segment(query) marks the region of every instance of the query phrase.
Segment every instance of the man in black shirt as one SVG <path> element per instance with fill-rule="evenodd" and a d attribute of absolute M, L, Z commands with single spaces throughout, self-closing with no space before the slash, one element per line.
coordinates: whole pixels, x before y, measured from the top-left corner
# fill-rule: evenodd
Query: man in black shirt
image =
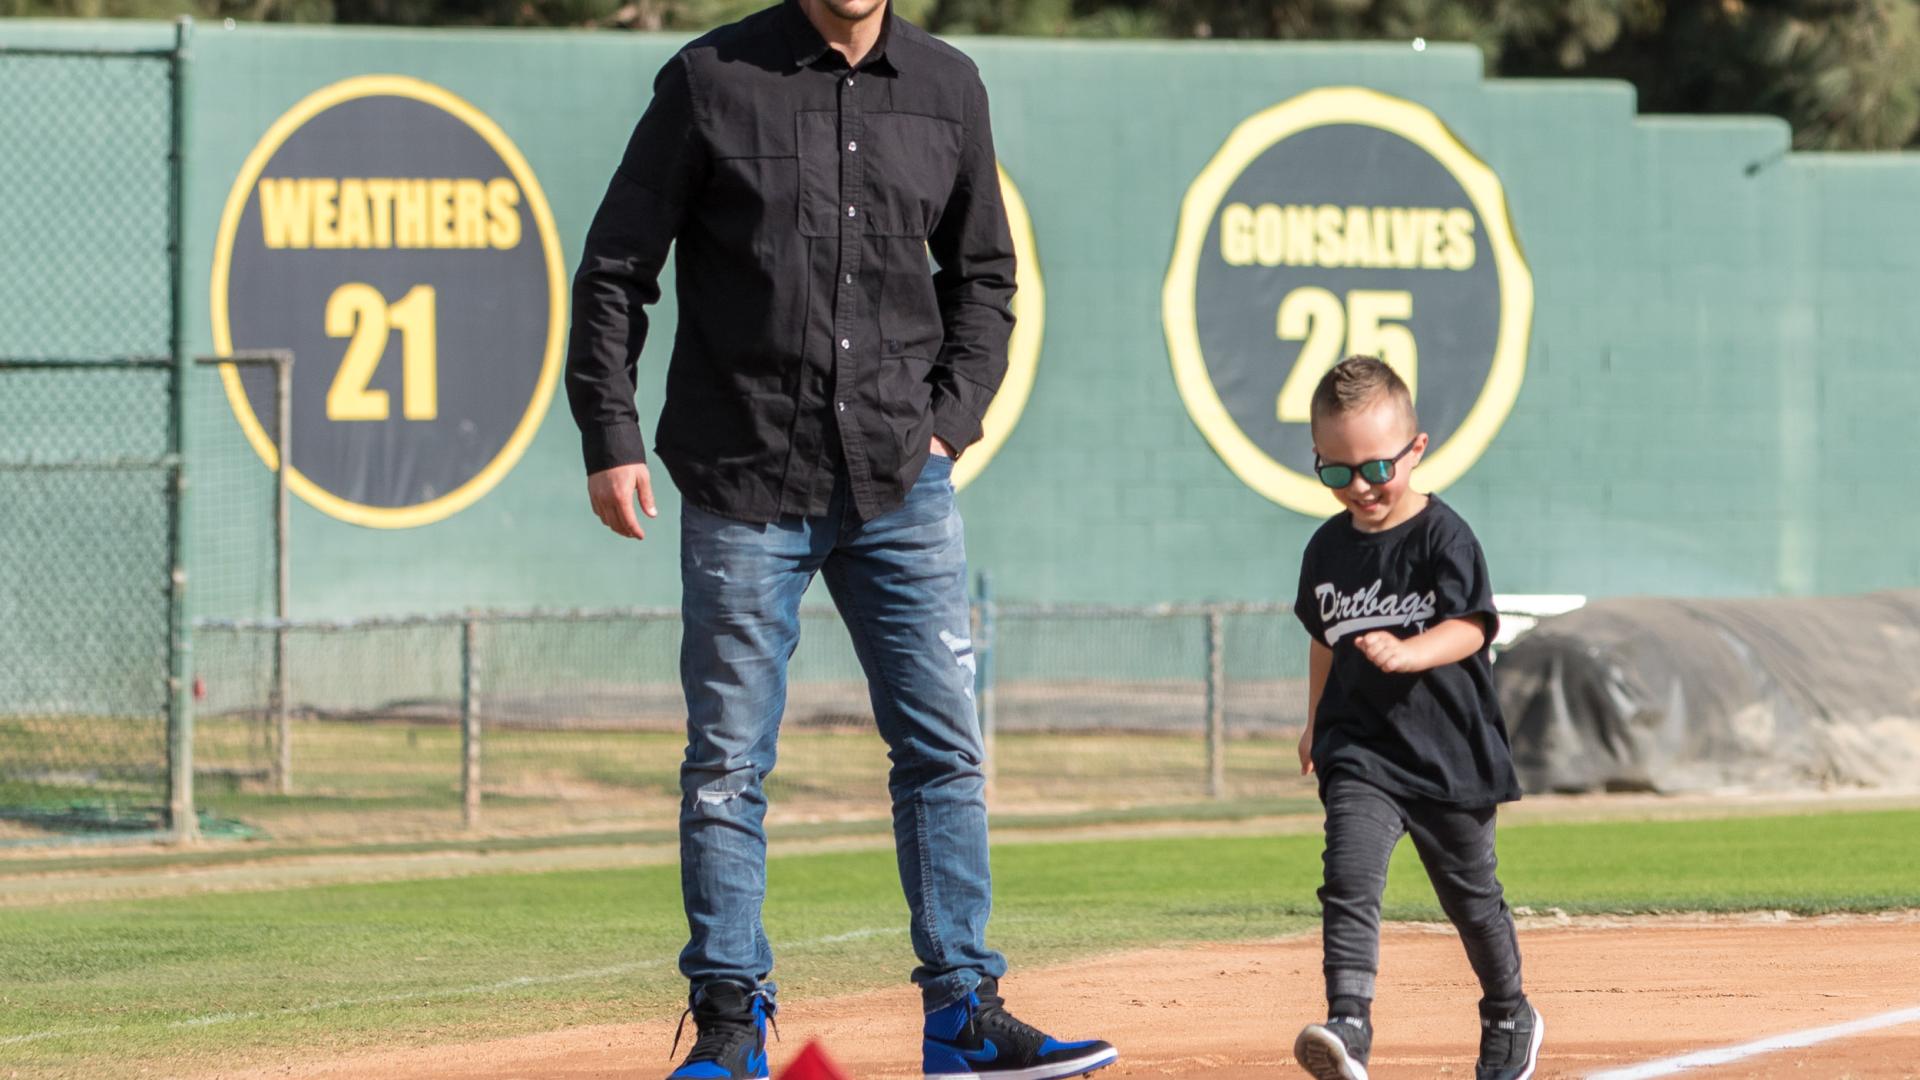
<path fill-rule="evenodd" d="M 926 1016 L 923 1064 L 927 1076 L 1051 1080 L 1108 1065 L 1117 1054 L 1106 1042 L 1061 1043 L 1010 1016 L 996 989 L 1006 963 L 983 939 L 991 900 L 980 730 L 975 712 L 963 535 L 951 481 L 954 457 L 980 438 L 982 418 L 1005 372 L 1015 265 L 999 188 L 985 89 L 967 57 L 889 13 L 883 0 L 791 0 L 695 40 L 666 64 L 590 230 L 576 282 L 566 378 L 597 516 L 619 535 L 645 537 L 633 505 L 657 513 L 634 401 L 633 374 L 668 247 L 674 245 L 679 316 L 656 447 L 682 495 L 683 680 L 690 740 L 682 770 L 682 885 L 691 938 L 680 959 L 699 1036 L 675 1080 L 727 1080 L 768 1075 L 765 1028 L 773 1007 L 772 954 L 760 921 L 765 884 L 764 779 L 772 768 L 802 596 L 816 572 L 824 576 L 868 677 L 877 723 L 890 748 L 896 842 Z"/>
<path fill-rule="evenodd" d="M 1492 682 L 1488 649 L 1498 619 L 1484 558 L 1469 525 L 1439 499 L 1407 486 L 1426 448 L 1407 385 L 1378 358 L 1353 357 L 1335 366 L 1317 387 L 1310 409 L 1318 475 L 1347 509 L 1315 532 L 1303 559 L 1295 612 L 1310 635 L 1309 723 L 1300 743 L 1301 772 L 1317 771 L 1326 818 L 1323 946 L 1330 1019 L 1304 1028 L 1295 1042 L 1295 1059 L 1319 1080 L 1364 1080 L 1372 1038 L 1370 1009 L 1378 963 L 1380 908 L 1389 858 L 1402 833 L 1411 834 L 1443 908 L 1458 930 L 1483 991 L 1477 1080 L 1526 1080 L 1534 1071 L 1545 1026 L 1523 993 L 1514 924 L 1495 873 L 1494 807 L 1521 796 Z"/>

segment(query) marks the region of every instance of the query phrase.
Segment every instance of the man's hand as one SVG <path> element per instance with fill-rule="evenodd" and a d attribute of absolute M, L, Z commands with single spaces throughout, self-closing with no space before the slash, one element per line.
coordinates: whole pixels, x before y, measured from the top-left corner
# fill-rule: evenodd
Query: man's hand
<path fill-rule="evenodd" d="M 1354 641 L 1357 648 L 1381 671 L 1389 673 L 1410 673 L 1424 669 L 1414 651 L 1398 637 L 1389 632 L 1376 630 L 1362 635 Z"/>
<path fill-rule="evenodd" d="M 610 529 L 621 536 L 644 541 L 645 534 L 634 511 L 634 501 L 637 493 L 640 508 L 649 518 L 658 516 L 651 485 L 649 469 L 644 463 L 618 466 L 590 474 L 588 478 L 589 496 L 594 513 Z"/>
<path fill-rule="evenodd" d="M 1312 754 L 1311 753 L 1314 732 L 1313 725 L 1310 721 L 1303 731 L 1298 744 L 1298 755 L 1300 763 L 1302 776 L 1310 774 L 1313 770 Z"/>
<path fill-rule="evenodd" d="M 929 450 L 932 454 L 952 459 L 957 456 L 953 448 L 937 435 L 931 438 Z"/>

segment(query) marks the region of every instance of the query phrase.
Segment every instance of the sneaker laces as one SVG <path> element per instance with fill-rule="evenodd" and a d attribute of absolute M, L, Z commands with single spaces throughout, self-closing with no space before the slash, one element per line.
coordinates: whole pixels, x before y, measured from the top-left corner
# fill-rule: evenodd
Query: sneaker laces
<path fill-rule="evenodd" d="M 1048 1036 L 1040 1030 L 1018 1019 L 1005 1009 L 1003 999 L 997 994 L 997 987 L 989 988 L 983 986 L 976 994 L 980 1003 L 975 1015 L 975 1024 L 990 1026 L 1013 1035 L 1036 1046 L 1044 1042 Z"/>
<path fill-rule="evenodd" d="M 691 1006 L 684 1010 L 677 1026 L 674 1040 L 668 1056 L 669 1061 L 675 1056 L 683 1036 L 685 1024 L 690 1017 L 695 1020 L 697 1036 L 692 1046 L 687 1060 L 692 1061 L 718 1060 L 727 1055 L 742 1039 L 753 1038 L 757 1026 L 751 1015 L 744 1019 L 728 1017 L 712 1017 L 701 1020 Z M 776 1041 L 781 1037 L 770 1001 L 764 1015 Z"/>

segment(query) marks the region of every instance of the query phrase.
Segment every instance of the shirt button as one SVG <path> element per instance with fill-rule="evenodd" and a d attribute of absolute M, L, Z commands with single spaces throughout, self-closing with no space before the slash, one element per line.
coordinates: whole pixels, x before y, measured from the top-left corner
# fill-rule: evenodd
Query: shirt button
<path fill-rule="evenodd" d="M 856 207 L 851 205 L 847 206 L 847 215 L 850 219 L 856 216 Z"/>
<path fill-rule="evenodd" d="M 845 402 L 839 402 L 838 405 L 838 411 L 844 412 L 846 410 L 846 406 Z"/>
<path fill-rule="evenodd" d="M 854 279 L 851 273 L 844 274 L 844 283 L 850 285 L 853 283 Z"/>
<path fill-rule="evenodd" d="M 854 85 L 854 77 L 850 74 L 845 80 L 845 85 L 850 87 Z"/>
<path fill-rule="evenodd" d="M 847 146 L 848 152 L 857 152 L 857 140 L 850 140 Z"/>
<path fill-rule="evenodd" d="M 840 349 L 845 350 L 850 350 L 850 340 L 844 338 L 839 341 Z"/>

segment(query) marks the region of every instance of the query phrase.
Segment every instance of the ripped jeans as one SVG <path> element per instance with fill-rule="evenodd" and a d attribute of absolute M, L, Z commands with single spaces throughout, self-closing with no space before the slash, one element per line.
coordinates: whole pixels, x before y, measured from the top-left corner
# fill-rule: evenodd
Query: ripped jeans
<path fill-rule="evenodd" d="M 799 604 L 815 573 L 823 574 L 867 677 L 872 707 L 892 764 L 889 779 L 899 874 L 910 912 L 910 940 L 920 963 L 912 974 L 929 1012 L 963 998 L 984 976 L 1003 976 L 1006 962 L 984 942 L 991 901 L 982 739 L 975 709 L 964 544 L 948 459 L 934 455 L 900 509 L 863 523 L 849 512 L 843 481 L 824 517 L 790 517 L 765 525 L 736 521 L 686 506 L 682 512 L 683 637 L 681 675 L 689 713 L 680 825 L 682 890 L 691 935 L 679 965 L 695 989 L 724 980 L 752 989 L 766 986 L 775 961 L 761 921 L 766 878 L 765 779 L 775 766 L 777 737 L 786 701 L 788 663 L 799 641 Z"/>

